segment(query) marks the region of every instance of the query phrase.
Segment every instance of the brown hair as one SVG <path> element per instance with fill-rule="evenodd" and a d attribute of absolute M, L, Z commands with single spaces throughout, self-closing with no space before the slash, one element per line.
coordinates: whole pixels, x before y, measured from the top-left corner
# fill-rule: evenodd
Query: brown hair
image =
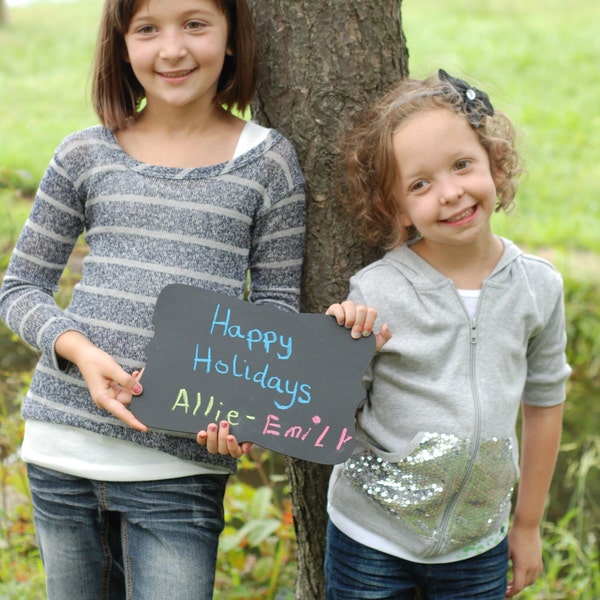
<path fill-rule="evenodd" d="M 94 61 L 92 87 L 92 103 L 101 123 L 106 127 L 118 130 L 124 128 L 128 119 L 135 115 L 145 94 L 130 65 L 125 59 L 126 53 L 124 37 L 134 14 L 142 0 L 105 0 L 101 18 Z M 230 111 L 234 108 L 242 112 L 247 109 L 253 99 L 256 88 L 257 62 L 254 24 L 247 0 L 212 0 L 227 18 L 229 39 L 228 43 L 232 56 L 227 55 L 219 81 L 215 101 Z"/>
<path fill-rule="evenodd" d="M 358 117 L 347 132 L 342 142 L 338 189 L 340 193 L 340 201 L 345 205 L 357 226 L 359 234 L 370 244 L 389 249 L 415 236 L 418 232 L 412 227 L 406 228 L 400 224 L 400 209 L 393 192 L 396 179 L 396 165 L 393 147 L 393 137 L 399 126 L 416 114 L 439 108 L 446 108 L 463 114 L 468 118 L 461 94 L 435 76 L 423 80 L 403 79 L 377 102 Z M 496 111 L 493 116 L 483 115 L 479 126 L 472 125 L 489 157 L 491 170 L 496 182 L 497 196 L 496 211 L 509 210 L 513 204 L 517 186 L 517 180 L 522 171 L 521 158 L 515 147 L 516 132 L 510 120 L 503 113 Z"/>

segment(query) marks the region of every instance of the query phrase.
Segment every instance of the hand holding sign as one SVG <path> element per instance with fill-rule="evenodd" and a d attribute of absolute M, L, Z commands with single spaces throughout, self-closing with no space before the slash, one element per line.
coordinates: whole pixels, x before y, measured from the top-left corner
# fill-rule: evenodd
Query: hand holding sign
<path fill-rule="evenodd" d="M 364 396 L 361 379 L 373 355 L 375 344 L 374 336 L 356 340 L 330 316 L 310 314 L 288 314 L 271 307 L 255 305 L 194 287 L 176 284 L 166 287 L 159 296 L 155 311 L 155 336 L 148 346 L 143 395 L 133 399 L 132 408 L 137 418 L 152 428 L 194 435 L 210 423 L 226 420 L 238 441 L 252 441 L 264 447 L 296 457 L 326 464 L 341 462 L 349 456 L 353 446 L 355 410 Z"/>
<path fill-rule="evenodd" d="M 245 441 L 239 443 L 235 437 L 230 431 L 230 427 L 228 421 L 222 421 L 218 424 L 210 424 L 206 430 L 201 430 L 197 435 L 197 442 L 201 445 L 205 446 L 210 453 L 218 453 L 224 455 L 229 455 L 235 458 L 239 458 L 250 451 L 253 446 L 253 442 Z"/>

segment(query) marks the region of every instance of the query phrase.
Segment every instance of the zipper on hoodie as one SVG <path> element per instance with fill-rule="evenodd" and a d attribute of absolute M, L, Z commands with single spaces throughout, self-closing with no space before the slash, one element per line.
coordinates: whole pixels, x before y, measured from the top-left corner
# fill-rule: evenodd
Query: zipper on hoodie
<path fill-rule="evenodd" d="M 478 339 L 477 334 L 477 323 L 475 319 L 471 319 L 470 330 L 470 334 L 471 344 L 473 345 L 477 344 Z"/>
<path fill-rule="evenodd" d="M 463 301 L 455 287 L 455 292 L 464 310 L 469 322 L 470 345 L 469 352 L 469 366 L 470 382 L 474 406 L 474 417 L 475 425 L 472 446 L 470 452 L 470 460 L 468 464 L 460 486 L 456 492 L 452 501 L 445 509 L 440 526 L 440 533 L 438 541 L 431 550 L 429 556 L 436 555 L 445 543 L 450 518 L 459 499 L 465 487 L 471 476 L 474 464 L 474 460 L 479 450 L 481 438 L 481 409 L 478 392 L 477 394 L 475 359 L 476 359 L 476 349 L 478 341 L 478 322 L 477 320 L 485 287 L 485 283 L 480 294 L 475 315 L 472 319 L 469 315 Z"/>

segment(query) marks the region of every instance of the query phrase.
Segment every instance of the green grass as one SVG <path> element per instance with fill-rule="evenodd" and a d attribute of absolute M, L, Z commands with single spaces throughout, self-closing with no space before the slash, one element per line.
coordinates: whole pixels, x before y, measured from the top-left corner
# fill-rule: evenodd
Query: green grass
<path fill-rule="evenodd" d="M 51 158 L 54 150 L 67 133 L 97 123 L 89 98 L 89 75 L 101 3 L 97 0 L 87 0 L 75 2 L 53 3 L 42 2 L 31 6 L 7 9 L 9 24 L 0 30 L 0 129 L 2 141 L 0 145 L 0 169 L 26 170 L 39 180 Z"/>
<path fill-rule="evenodd" d="M 597 189 L 600 176 L 600 112 L 598 108 L 598 70 L 600 63 L 600 38 L 596 32 L 600 20 L 600 4 L 595 0 L 575 0 L 567 4 L 561 0 L 487 0 L 480 2 L 469 0 L 438 1 L 434 0 L 404 0 L 402 7 L 403 26 L 410 54 L 410 76 L 422 77 L 441 67 L 458 76 L 465 77 L 489 93 L 495 106 L 510 115 L 522 134 L 521 145 L 525 158 L 527 174 L 519 190 L 516 209 L 507 217 L 496 217 L 495 230 L 530 248 L 550 246 L 566 251 L 585 250 L 600 252 L 600 196 Z"/>

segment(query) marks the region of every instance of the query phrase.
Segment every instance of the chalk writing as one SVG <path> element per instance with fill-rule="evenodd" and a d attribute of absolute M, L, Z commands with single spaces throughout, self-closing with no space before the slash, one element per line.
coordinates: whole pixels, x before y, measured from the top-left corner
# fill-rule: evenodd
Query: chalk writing
<path fill-rule="evenodd" d="M 226 420 L 230 425 L 235 426 L 240 425 L 240 411 L 232 409 L 223 413 L 222 410 L 224 406 L 224 402 L 219 402 L 215 404 L 215 400 L 214 396 L 210 395 L 205 407 L 203 404 L 202 394 L 197 391 L 196 398 L 196 403 L 190 404 L 188 391 L 183 387 L 178 393 L 176 400 L 172 407 L 171 411 L 182 410 L 187 415 L 197 416 L 199 414 L 211 420 L 218 421 L 222 419 Z M 252 415 L 244 415 L 243 419 L 254 420 L 256 417 Z"/>
<path fill-rule="evenodd" d="M 285 337 L 272 330 L 263 331 L 255 328 L 249 330 L 245 333 L 239 324 L 230 325 L 231 309 L 226 309 L 224 317 L 220 316 L 221 304 L 218 304 L 215 311 L 212 322 L 210 331 L 210 335 L 214 334 L 216 329 L 221 330 L 223 336 L 245 340 L 249 350 L 252 351 L 256 345 L 263 345 L 265 353 L 269 354 L 273 345 L 278 346 L 286 353 L 277 352 L 276 357 L 281 360 L 288 360 L 292 354 L 293 341 L 291 336 Z M 217 320 L 223 318 L 225 320 Z"/>
<path fill-rule="evenodd" d="M 262 432 L 264 436 L 273 436 L 277 437 L 281 436 L 283 431 L 283 437 L 296 439 L 304 442 L 308 439 L 311 444 L 317 448 L 321 448 L 325 447 L 325 441 L 330 435 L 331 426 L 327 425 L 315 429 L 311 426 L 304 428 L 299 425 L 295 425 L 289 426 L 284 430 L 279 416 L 272 414 L 268 414 L 266 418 L 265 424 Z M 337 452 L 341 451 L 344 446 L 354 438 L 348 434 L 348 428 L 343 427 L 340 435 L 336 438 L 334 438 L 335 448 Z M 321 418 L 317 415 L 312 418 L 312 422 L 316 425 L 321 423 Z"/>
<path fill-rule="evenodd" d="M 268 362 L 261 365 L 255 372 L 246 359 L 240 359 L 238 354 L 233 355 L 232 360 L 213 359 L 212 350 L 210 346 L 204 351 L 200 351 L 200 345 L 196 343 L 195 354 L 193 361 L 193 372 L 197 372 L 200 368 L 205 375 L 209 375 L 213 372 L 217 374 L 236 378 L 240 378 L 258 385 L 264 390 L 271 390 L 288 397 L 289 401 L 285 403 L 274 401 L 274 405 L 281 410 L 286 410 L 292 407 L 296 401 L 301 404 L 308 404 L 311 400 L 311 388 L 309 384 L 282 378 L 278 376 L 270 374 L 271 366 Z"/>
<path fill-rule="evenodd" d="M 155 335 L 146 348 L 147 363 L 143 379 L 144 393 L 132 399 L 132 409 L 137 418 L 150 428 L 194 437 L 211 423 L 226 420 L 239 442 L 250 441 L 269 449 L 302 459 L 328 464 L 341 462 L 350 456 L 355 440 L 355 410 L 364 396 L 361 379 L 374 353 L 374 336 L 353 341 L 349 332 L 329 316 L 312 314 L 290 314 L 271 306 L 259 306 L 225 295 L 180 284 L 165 286 L 157 301 L 154 315 Z"/>

